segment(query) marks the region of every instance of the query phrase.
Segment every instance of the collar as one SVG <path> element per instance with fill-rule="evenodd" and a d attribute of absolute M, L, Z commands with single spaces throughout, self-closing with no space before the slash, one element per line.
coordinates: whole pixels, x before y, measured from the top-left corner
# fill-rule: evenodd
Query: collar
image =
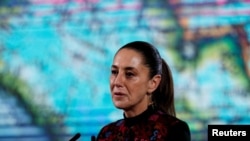
<path fill-rule="evenodd" d="M 149 105 L 147 109 L 145 111 L 138 115 L 134 117 L 129 117 L 131 118 L 126 117 L 125 114 L 123 114 L 125 123 L 125 126 L 131 127 L 132 126 L 139 123 L 140 122 L 144 121 L 148 119 L 150 115 L 152 115 L 154 111 L 154 109 L 152 105 Z"/>

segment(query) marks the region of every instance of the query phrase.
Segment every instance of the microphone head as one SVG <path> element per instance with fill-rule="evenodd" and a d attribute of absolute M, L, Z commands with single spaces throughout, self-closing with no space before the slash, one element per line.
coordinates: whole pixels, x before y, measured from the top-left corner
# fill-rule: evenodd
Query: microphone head
<path fill-rule="evenodd" d="M 91 137 L 91 141 L 96 141 L 96 138 L 93 134 Z"/>
<path fill-rule="evenodd" d="M 69 141 L 76 141 L 79 137 L 80 139 L 81 134 L 80 133 L 76 133 Z"/>

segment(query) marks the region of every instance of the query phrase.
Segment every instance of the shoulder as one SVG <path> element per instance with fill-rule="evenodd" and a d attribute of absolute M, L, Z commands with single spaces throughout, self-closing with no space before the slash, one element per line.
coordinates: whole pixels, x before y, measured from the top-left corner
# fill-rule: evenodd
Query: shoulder
<path fill-rule="evenodd" d="M 106 129 L 115 128 L 119 127 L 123 125 L 124 121 L 125 120 L 122 119 L 109 123 L 102 127 L 102 130 Z"/>
<path fill-rule="evenodd" d="M 168 137 L 168 141 L 190 141 L 191 139 L 190 130 L 188 125 L 187 122 L 184 121 L 178 118 L 164 113 L 158 112 L 157 113 L 155 116 L 155 118 L 156 122 L 164 126 L 167 130 Z"/>
<path fill-rule="evenodd" d="M 125 120 L 121 119 L 114 122 L 110 122 L 112 123 L 107 124 L 101 128 L 100 132 L 98 133 L 98 137 L 102 136 L 112 131 L 113 133 L 113 131 L 117 131 L 117 129 L 122 127 L 124 125 L 124 121 Z"/>
<path fill-rule="evenodd" d="M 171 117 L 173 120 L 171 126 L 169 127 L 168 140 L 171 141 L 189 141 L 191 140 L 191 136 L 189 127 L 187 123 L 187 122 L 184 121 L 180 119 L 175 117 Z"/>
<path fill-rule="evenodd" d="M 158 111 L 156 112 L 150 116 L 150 120 L 154 121 L 155 122 L 162 123 L 160 124 L 165 124 L 167 126 L 175 126 L 175 124 L 182 124 L 180 125 L 185 124 L 187 123 L 182 120 L 174 116 L 164 113 L 160 111 Z"/>
<path fill-rule="evenodd" d="M 187 123 L 183 121 L 179 120 L 179 122 L 177 123 L 169 129 L 169 134 L 168 138 L 170 138 L 167 140 L 172 141 L 189 141 L 191 140 L 191 136 L 189 127 Z"/>

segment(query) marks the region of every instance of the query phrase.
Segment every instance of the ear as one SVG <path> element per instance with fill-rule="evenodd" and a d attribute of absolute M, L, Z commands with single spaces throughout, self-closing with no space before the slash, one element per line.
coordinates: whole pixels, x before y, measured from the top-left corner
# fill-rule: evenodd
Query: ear
<path fill-rule="evenodd" d="M 151 93 L 156 90 L 160 83 L 161 79 L 161 75 L 156 75 L 151 79 L 149 80 L 148 87 L 148 93 Z"/>

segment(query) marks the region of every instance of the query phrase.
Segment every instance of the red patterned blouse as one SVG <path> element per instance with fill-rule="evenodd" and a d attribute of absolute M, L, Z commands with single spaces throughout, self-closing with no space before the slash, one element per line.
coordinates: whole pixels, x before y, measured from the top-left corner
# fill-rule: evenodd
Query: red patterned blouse
<path fill-rule="evenodd" d="M 97 141 L 190 141 L 191 137 L 189 127 L 187 123 L 173 116 L 164 113 L 159 110 L 155 110 L 152 106 L 149 106 L 149 108 L 141 114 L 135 117 L 129 118 L 124 117 L 124 119 L 121 119 L 115 122 L 113 122 L 103 127 L 99 133 L 97 137 Z"/>

